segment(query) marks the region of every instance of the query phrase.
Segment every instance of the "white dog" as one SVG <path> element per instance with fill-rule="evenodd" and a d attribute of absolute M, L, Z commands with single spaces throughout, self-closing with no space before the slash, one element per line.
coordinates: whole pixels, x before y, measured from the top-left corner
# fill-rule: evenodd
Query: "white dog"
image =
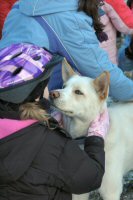
<path fill-rule="evenodd" d="M 59 90 L 55 90 L 50 93 L 54 106 L 60 110 L 63 113 L 64 125 L 67 130 L 72 136 L 74 138 L 81 136 L 86 135 L 89 124 L 91 122 L 95 119 L 98 114 L 102 112 L 106 105 L 106 99 L 108 95 L 109 83 L 109 73 L 107 72 L 102 73 L 99 77 L 94 80 L 90 78 L 77 75 L 73 71 L 68 64 L 64 60 L 63 69 L 63 75 L 64 85 L 63 89 Z M 105 139 L 105 151 L 106 155 L 105 168 L 105 172 L 102 183 L 100 190 L 99 188 L 100 193 L 104 200 L 120 200 L 120 196 L 122 192 L 123 184 L 123 175 L 133 168 L 133 103 L 117 103 L 110 106 L 109 108 L 110 122 L 110 129 L 108 134 Z M 73 199 L 78 200 L 88 200 L 88 193 L 83 195 L 73 195 Z"/>

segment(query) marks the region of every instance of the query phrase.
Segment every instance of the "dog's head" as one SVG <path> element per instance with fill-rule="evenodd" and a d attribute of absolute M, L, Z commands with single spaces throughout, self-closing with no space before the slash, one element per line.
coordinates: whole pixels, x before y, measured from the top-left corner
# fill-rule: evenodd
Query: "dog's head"
<path fill-rule="evenodd" d="M 102 110 L 105 105 L 106 99 L 108 95 L 109 85 L 109 73 L 107 72 L 103 72 L 100 76 L 95 79 L 87 78 L 89 77 L 80 76 L 74 72 L 68 63 L 64 60 L 62 67 L 62 75 L 64 83 L 63 87 L 62 89 L 54 90 L 50 92 L 50 99 L 53 105 L 59 110 L 66 115 L 72 117 L 76 117 L 87 120 L 89 119 L 88 123 L 94 119 L 99 112 L 102 112 Z"/>

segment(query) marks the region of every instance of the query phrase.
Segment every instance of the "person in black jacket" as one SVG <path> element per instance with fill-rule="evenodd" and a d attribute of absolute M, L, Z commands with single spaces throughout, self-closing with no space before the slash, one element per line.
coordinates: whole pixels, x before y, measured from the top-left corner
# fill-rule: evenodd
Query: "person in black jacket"
<path fill-rule="evenodd" d="M 22 83 L 23 79 L 25 80 L 26 73 L 21 74 L 22 70 L 29 70 L 26 72 L 30 72 L 31 68 L 26 68 L 22 65 L 20 70 L 14 71 L 14 66 L 9 65 L 10 71 L 3 67 L 4 75 L 0 77 L 0 200 L 72 200 L 72 193 L 78 194 L 85 193 L 96 189 L 100 186 L 104 172 L 105 153 L 104 152 L 104 141 L 102 136 L 107 132 L 105 127 L 108 120 L 108 116 L 101 124 L 101 120 L 100 116 L 98 126 L 101 126 L 101 132 L 97 134 L 96 132 L 85 138 L 84 146 L 84 150 L 80 149 L 76 141 L 72 139 L 70 135 L 64 129 L 60 128 L 58 122 L 48 115 L 46 111 L 49 106 L 49 102 L 44 99 L 37 101 L 36 100 L 43 92 L 51 73 L 47 74 L 48 70 L 44 71 L 35 78 L 35 70 L 30 77 L 31 79 Z M 21 84 L 19 81 L 15 82 L 12 81 L 13 76 L 21 79 Z M 8 81 L 8 85 L 2 87 L 2 83 L 5 83 L 5 80 Z M 33 66 L 37 69 L 39 66 Z"/>

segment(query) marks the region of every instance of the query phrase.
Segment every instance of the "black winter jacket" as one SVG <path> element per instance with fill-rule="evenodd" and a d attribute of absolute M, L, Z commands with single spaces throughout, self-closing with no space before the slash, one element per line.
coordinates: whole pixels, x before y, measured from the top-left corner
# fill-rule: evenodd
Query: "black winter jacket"
<path fill-rule="evenodd" d="M 85 139 L 85 149 L 84 151 L 80 149 L 76 141 L 71 139 L 70 135 L 63 130 L 59 128 L 57 124 L 55 125 L 53 131 L 44 125 L 39 123 L 36 123 L 19 131 L 5 138 L 0 140 L 0 200 L 72 200 L 72 193 L 80 194 L 81 193 L 86 193 L 90 191 L 94 190 L 100 186 L 104 172 L 104 162 L 105 158 L 104 153 L 104 143 L 102 139 L 98 137 L 94 136 L 89 137 Z"/>

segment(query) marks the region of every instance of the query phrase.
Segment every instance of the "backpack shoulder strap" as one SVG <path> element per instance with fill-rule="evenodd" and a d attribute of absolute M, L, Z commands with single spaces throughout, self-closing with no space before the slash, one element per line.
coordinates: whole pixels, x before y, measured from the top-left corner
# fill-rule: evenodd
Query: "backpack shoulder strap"
<path fill-rule="evenodd" d="M 65 47 L 63 43 L 57 34 L 53 29 L 48 23 L 44 17 L 40 16 L 34 16 L 35 20 L 39 23 L 46 32 L 48 36 L 51 47 L 56 53 L 58 53 L 66 58 L 69 63 L 76 69 L 76 65 L 73 59 Z"/>

